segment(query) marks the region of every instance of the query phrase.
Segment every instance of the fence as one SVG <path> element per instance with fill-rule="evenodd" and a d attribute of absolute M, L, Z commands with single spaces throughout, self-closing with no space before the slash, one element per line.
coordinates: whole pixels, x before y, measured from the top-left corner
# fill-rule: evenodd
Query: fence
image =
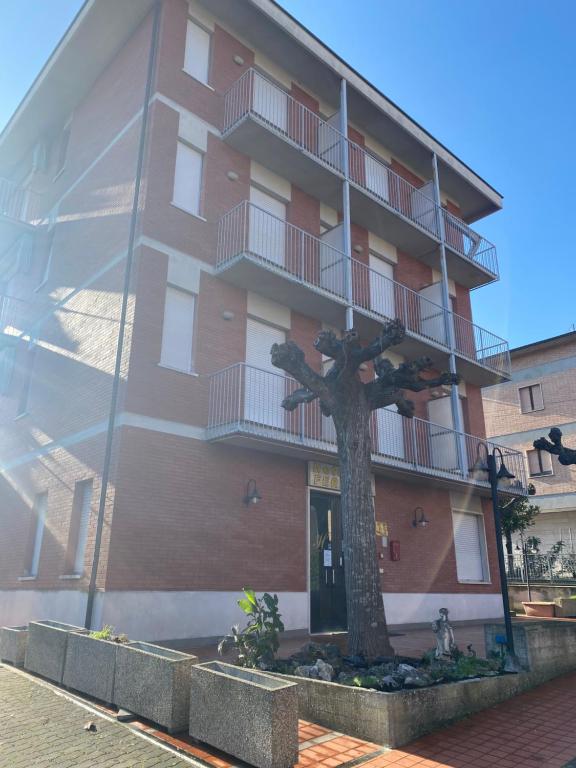
<path fill-rule="evenodd" d="M 526 555 L 518 554 L 507 557 L 506 569 L 508 580 L 515 583 L 527 583 L 527 578 L 532 582 L 565 583 L 576 583 L 576 554 L 562 555 L 538 554 L 527 553 Z"/>

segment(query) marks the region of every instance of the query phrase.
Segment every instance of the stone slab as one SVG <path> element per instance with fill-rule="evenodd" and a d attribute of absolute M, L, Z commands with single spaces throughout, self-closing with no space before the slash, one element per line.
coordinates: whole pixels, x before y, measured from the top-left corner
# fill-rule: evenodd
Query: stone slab
<path fill-rule="evenodd" d="M 298 762 L 298 711 L 297 686 L 289 681 L 253 670 L 244 669 L 221 662 L 211 662 L 193 667 L 191 673 L 190 718 L 189 732 L 191 736 L 258 768 L 288 768 Z"/>
<path fill-rule="evenodd" d="M 116 673 L 114 689 L 114 704 L 158 724 L 172 733 L 186 730 L 188 726 L 190 698 L 190 678 L 191 670 L 198 661 L 197 657 L 144 642 L 132 642 L 118 646 L 116 658 Z"/>
<path fill-rule="evenodd" d="M 114 699 L 114 685 L 118 644 L 110 641 L 94 638 L 81 634 L 71 634 L 68 638 L 63 677 L 63 685 L 83 693 L 107 703 L 112 703 Z"/>
<path fill-rule="evenodd" d="M 25 668 L 54 682 L 62 684 L 68 638 L 71 633 L 87 634 L 84 628 L 53 621 L 40 621 L 38 622 L 30 622 L 29 626 L 28 641 L 25 660 Z"/>
<path fill-rule="evenodd" d="M 20 667 L 24 666 L 26 650 L 28 638 L 28 627 L 27 626 L 5 627 L 0 628 L 0 660 L 5 661 Z"/>

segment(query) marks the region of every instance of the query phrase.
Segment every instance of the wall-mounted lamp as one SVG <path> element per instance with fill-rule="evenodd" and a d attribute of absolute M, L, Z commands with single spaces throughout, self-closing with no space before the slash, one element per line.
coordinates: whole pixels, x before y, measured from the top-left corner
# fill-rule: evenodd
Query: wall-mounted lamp
<path fill-rule="evenodd" d="M 236 53 L 233 57 L 233 62 L 239 66 L 243 65 L 245 63 L 243 57 L 237 54 Z"/>
<path fill-rule="evenodd" d="M 239 177 L 239 175 L 236 171 L 230 170 L 226 173 L 227 178 L 231 181 L 238 181 Z"/>
<path fill-rule="evenodd" d="M 254 479 L 250 479 L 247 484 L 246 490 L 246 494 L 243 499 L 244 504 L 248 505 L 253 504 L 257 504 L 262 498 L 256 487 L 256 482 Z"/>
<path fill-rule="evenodd" d="M 426 517 L 423 509 L 420 505 L 414 509 L 414 518 L 411 525 L 415 528 L 426 528 L 430 521 Z"/>

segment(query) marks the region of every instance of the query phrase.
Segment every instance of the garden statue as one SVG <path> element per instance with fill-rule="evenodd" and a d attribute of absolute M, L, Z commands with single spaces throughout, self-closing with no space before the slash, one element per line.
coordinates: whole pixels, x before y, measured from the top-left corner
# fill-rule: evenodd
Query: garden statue
<path fill-rule="evenodd" d="M 436 645 L 435 658 L 441 658 L 444 656 L 451 656 L 456 646 L 454 638 L 453 628 L 449 622 L 448 617 L 449 612 L 447 608 L 441 608 L 439 612 L 441 617 L 432 622 L 432 630 L 436 637 Z"/>
<path fill-rule="evenodd" d="M 536 440 L 533 443 L 534 448 L 538 450 L 543 450 L 558 456 L 559 463 L 565 466 L 576 464 L 576 450 L 567 448 L 562 445 L 562 431 L 557 427 L 553 427 L 549 433 L 550 441 L 543 437 Z"/>

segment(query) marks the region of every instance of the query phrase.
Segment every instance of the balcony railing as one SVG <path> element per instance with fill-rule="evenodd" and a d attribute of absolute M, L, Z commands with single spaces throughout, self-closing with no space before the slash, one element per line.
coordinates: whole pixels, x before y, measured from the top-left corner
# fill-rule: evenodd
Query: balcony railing
<path fill-rule="evenodd" d="M 332 419 L 322 415 L 318 403 L 314 402 L 288 413 L 281 407 L 282 399 L 300 386 L 295 380 L 277 373 L 238 363 L 211 376 L 207 435 L 212 440 L 238 435 L 251 436 L 329 454 L 336 454 L 336 439 Z M 434 476 L 489 487 L 485 476 L 478 476 L 472 468 L 484 440 L 418 418 L 408 419 L 390 409 L 381 409 L 373 413 L 371 424 L 372 460 L 375 465 L 383 465 Z M 526 488 L 526 478 L 522 454 L 505 447 L 500 446 L 506 461 L 506 465 L 517 478 L 507 492 L 523 494 Z M 465 466 L 460 465 L 459 455 L 464 455 Z"/>
<path fill-rule="evenodd" d="M 0 216 L 12 220 L 30 224 L 37 223 L 39 215 L 39 195 L 29 188 L 20 187 L 9 180 L 0 177 Z"/>
<path fill-rule="evenodd" d="M 508 580 L 517 583 L 526 583 L 528 575 L 530 582 L 568 583 L 576 584 L 576 554 L 561 555 L 539 554 L 528 553 L 524 555 L 520 554 L 506 557 L 506 568 Z"/>
<path fill-rule="evenodd" d="M 0 294 L 0 346 L 7 340 L 18 338 L 21 333 L 26 321 L 29 305 L 27 301 L 8 295 Z"/>
<path fill-rule="evenodd" d="M 344 303 L 347 296 L 347 256 L 327 241 L 330 233 L 318 238 L 248 202 L 242 202 L 219 220 L 217 266 L 223 269 L 239 256 L 248 255 L 267 269 L 275 271 L 316 291 L 328 294 Z M 510 360 L 507 342 L 463 317 L 450 312 L 424 296 L 389 278 L 355 259 L 351 259 L 352 305 L 357 311 L 381 321 L 401 318 L 409 335 L 428 341 L 445 349 L 449 349 L 448 324 L 452 322 L 456 353 L 504 377 L 510 377 Z"/>
<path fill-rule="evenodd" d="M 257 71 L 249 68 L 227 92 L 224 99 L 224 114 L 223 133 L 228 133 L 247 116 L 251 117 L 311 157 L 339 174 L 345 171 L 344 148 L 348 149 L 348 177 L 351 183 L 437 240 L 440 236 L 440 216 L 444 217 L 446 243 L 454 252 L 498 277 L 498 268 L 495 247 L 461 220 L 438 205 L 433 198 L 395 172 L 386 164 L 358 144 L 346 138 L 334 124 L 321 118 Z"/>

